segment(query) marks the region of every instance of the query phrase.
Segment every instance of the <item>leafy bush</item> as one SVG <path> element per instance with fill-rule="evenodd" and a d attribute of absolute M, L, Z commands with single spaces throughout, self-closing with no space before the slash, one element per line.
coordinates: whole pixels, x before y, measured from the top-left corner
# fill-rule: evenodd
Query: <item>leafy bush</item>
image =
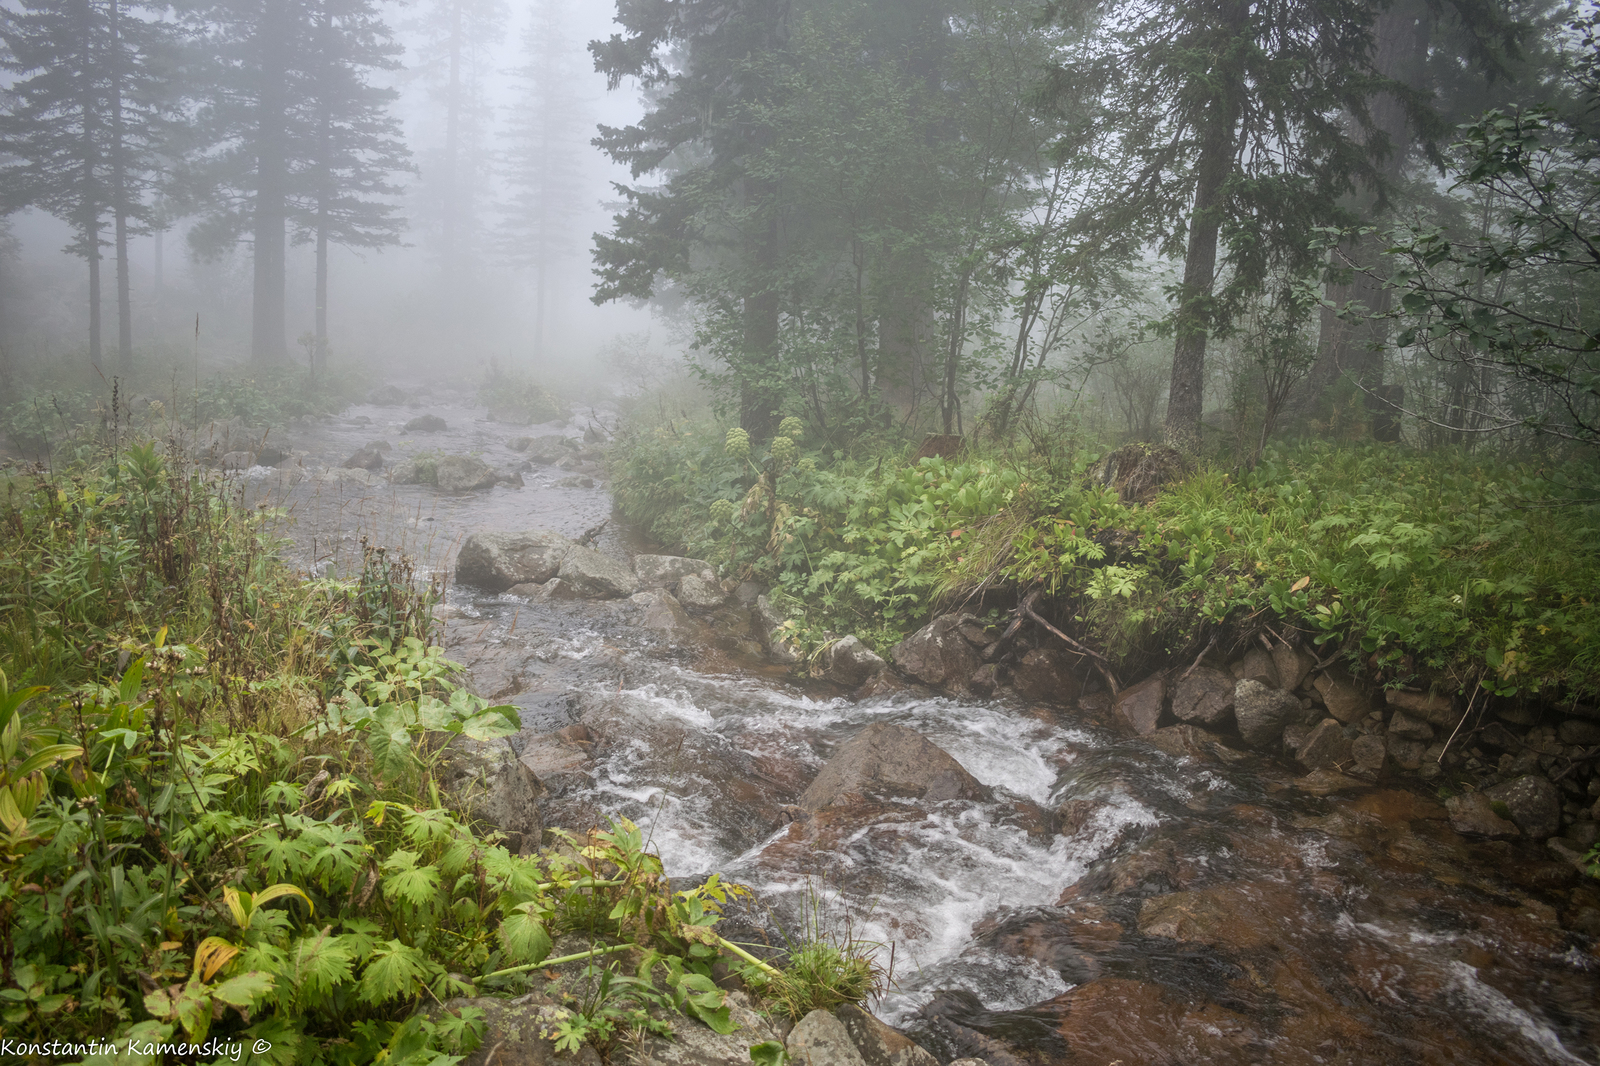
<path fill-rule="evenodd" d="M 477 395 L 478 401 L 491 409 L 519 414 L 531 423 L 547 422 L 563 415 L 563 406 L 550 391 L 520 372 L 502 370 L 497 362 L 491 361 L 487 378 L 479 387 Z"/>

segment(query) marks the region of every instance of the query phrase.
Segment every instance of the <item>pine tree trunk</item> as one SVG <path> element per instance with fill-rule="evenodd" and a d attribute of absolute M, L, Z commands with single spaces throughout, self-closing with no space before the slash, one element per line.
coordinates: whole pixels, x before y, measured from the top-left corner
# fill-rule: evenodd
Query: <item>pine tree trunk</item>
<path fill-rule="evenodd" d="M 252 360 L 261 363 L 282 363 L 288 359 L 285 320 L 286 221 L 287 173 L 284 114 L 287 105 L 285 79 L 288 28 L 284 0 L 268 0 L 261 26 L 259 48 L 262 85 L 258 103 L 256 147 L 257 155 L 257 180 L 253 224 L 253 271 Z"/>
<path fill-rule="evenodd" d="M 325 370 L 328 346 L 327 325 L 328 285 L 328 236 L 326 214 L 320 211 L 316 239 L 315 290 L 315 335 L 314 346 L 310 356 L 310 370 L 313 380 L 319 370 Z"/>
<path fill-rule="evenodd" d="M 1185 260 L 1184 276 L 1175 321 L 1175 342 L 1168 407 L 1164 427 L 1166 442 L 1178 450 L 1192 453 L 1199 449 L 1204 387 L 1204 366 L 1210 323 L 1209 304 L 1212 296 L 1221 216 L 1220 203 L 1222 188 L 1228 175 L 1233 142 L 1231 121 L 1225 123 L 1215 121 L 1204 145 L 1197 168 L 1196 190 Z"/>
<path fill-rule="evenodd" d="M 461 100 L 460 69 L 461 64 L 462 0 L 454 0 L 452 7 L 452 21 L 446 106 L 446 139 L 442 181 L 441 256 L 447 278 L 454 277 L 457 237 L 457 187 Z"/>
<path fill-rule="evenodd" d="M 126 138 L 123 111 L 123 50 L 118 0 L 110 0 L 109 8 L 111 56 L 110 60 L 112 123 L 110 142 L 118 314 L 118 344 L 117 367 L 123 375 L 129 374 L 132 362 L 132 329 L 128 245 L 129 200 L 127 187 Z"/>
<path fill-rule="evenodd" d="M 85 243 L 88 249 L 89 289 L 89 357 L 92 368 L 99 371 L 102 361 L 101 301 L 101 257 L 99 249 L 100 239 L 98 221 L 91 213 L 84 227 Z"/>

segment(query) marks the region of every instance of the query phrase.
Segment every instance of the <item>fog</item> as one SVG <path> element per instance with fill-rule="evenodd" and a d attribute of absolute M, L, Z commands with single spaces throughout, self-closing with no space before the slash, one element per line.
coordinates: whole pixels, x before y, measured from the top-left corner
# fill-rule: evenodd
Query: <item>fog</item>
<path fill-rule="evenodd" d="M 591 234 L 610 225 L 614 183 L 628 176 L 590 144 L 596 125 L 634 122 L 642 109 L 635 86 L 608 91 L 585 46 L 615 31 L 607 6 L 567 0 L 501 7 L 503 16 L 461 60 L 458 74 L 468 99 L 459 150 L 463 164 L 452 194 L 446 168 L 448 58 L 439 28 L 439 1 L 418 4 L 383 4 L 378 11 L 403 49 L 399 69 L 372 71 L 372 83 L 398 93 L 391 108 L 415 170 L 390 175 L 399 195 L 387 198 L 403 221 L 398 244 L 380 248 L 330 247 L 328 255 L 328 365 L 362 364 L 375 375 L 480 372 L 491 365 L 563 378 L 581 370 L 624 337 L 636 347 L 644 335 L 663 346 L 670 330 L 645 310 L 620 303 L 594 306 L 589 265 Z M 149 370 L 198 358 L 203 367 L 243 364 L 251 357 L 252 249 L 248 236 L 220 250 L 197 249 L 190 239 L 201 213 L 180 211 L 163 231 L 134 236 L 127 242 L 135 367 Z M 34 369 L 87 368 L 89 283 L 85 257 L 70 251 L 76 227 L 32 206 L 9 216 L 10 254 L 0 266 L 0 343 L 13 366 Z M 520 247 L 506 219 L 517 191 L 509 179 L 520 108 L 529 108 L 529 88 L 517 69 L 543 63 L 558 71 L 563 105 L 547 144 L 565 172 L 549 207 L 556 220 L 548 248 Z M 285 325 L 288 361 L 306 366 L 315 334 L 315 244 L 290 238 L 285 267 Z M 109 379 L 116 361 L 116 264 L 108 227 L 102 230 L 100 312 L 105 336 L 101 373 Z M 543 55 L 526 54 L 528 31 L 553 18 L 560 32 L 536 34 Z M 543 259 L 545 296 L 540 338 L 539 260 Z M 443 220 L 454 217 L 456 234 L 445 234 Z"/>

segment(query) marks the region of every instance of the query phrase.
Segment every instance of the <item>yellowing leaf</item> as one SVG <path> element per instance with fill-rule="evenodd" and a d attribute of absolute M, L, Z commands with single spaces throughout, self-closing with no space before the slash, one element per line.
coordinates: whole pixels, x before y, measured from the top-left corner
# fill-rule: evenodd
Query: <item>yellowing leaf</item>
<path fill-rule="evenodd" d="M 1307 587 L 1310 582 L 1309 576 L 1304 576 L 1291 586 L 1290 591 L 1297 592 Z"/>
<path fill-rule="evenodd" d="M 202 941 L 194 953 L 193 971 L 203 982 L 208 982 L 240 952 L 238 947 L 220 937 L 212 936 Z"/>

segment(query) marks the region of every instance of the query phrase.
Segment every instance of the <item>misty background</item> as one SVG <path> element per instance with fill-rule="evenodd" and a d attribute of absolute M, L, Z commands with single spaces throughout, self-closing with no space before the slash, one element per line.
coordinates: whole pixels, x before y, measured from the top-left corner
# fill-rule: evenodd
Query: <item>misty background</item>
<path fill-rule="evenodd" d="M 372 71 L 371 84 L 398 93 L 391 108 L 414 169 L 390 174 L 399 242 L 378 249 L 330 245 L 327 333 L 330 365 L 360 363 L 379 373 L 445 366 L 480 373 L 493 361 L 503 369 L 556 374 L 604 353 L 666 343 L 665 331 L 642 308 L 591 303 L 590 235 L 609 226 L 615 197 L 611 183 L 628 175 L 590 144 L 598 125 L 634 122 L 642 109 L 636 90 L 608 91 L 585 46 L 613 32 L 611 6 L 564 0 L 517 4 L 485 0 L 426 0 L 378 9 L 402 49 L 398 69 Z M 252 248 L 248 240 L 198 249 L 190 238 L 202 215 L 177 209 L 165 227 L 127 242 L 134 347 L 141 363 L 189 362 L 197 349 L 203 367 L 245 362 L 251 355 Z M 84 257 L 71 251 L 75 225 L 31 206 L 9 216 L 6 254 L 0 264 L 0 340 L 11 359 L 27 366 L 66 360 L 81 367 L 88 344 L 89 284 Z M 315 244 L 291 238 L 287 250 L 285 307 L 289 359 L 305 367 L 315 326 Z M 111 376 L 116 346 L 115 260 L 109 247 L 102 252 L 101 312 L 106 337 L 105 374 Z M 451 113 L 451 30 L 461 17 L 457 75 L 455 167 L 449 165 Z M 527 172 L 541 157 L 547 169 L 544 198 L 530 191 Z M 547 231 L 542 240 L 529 217 L 542 201 Z"/>

